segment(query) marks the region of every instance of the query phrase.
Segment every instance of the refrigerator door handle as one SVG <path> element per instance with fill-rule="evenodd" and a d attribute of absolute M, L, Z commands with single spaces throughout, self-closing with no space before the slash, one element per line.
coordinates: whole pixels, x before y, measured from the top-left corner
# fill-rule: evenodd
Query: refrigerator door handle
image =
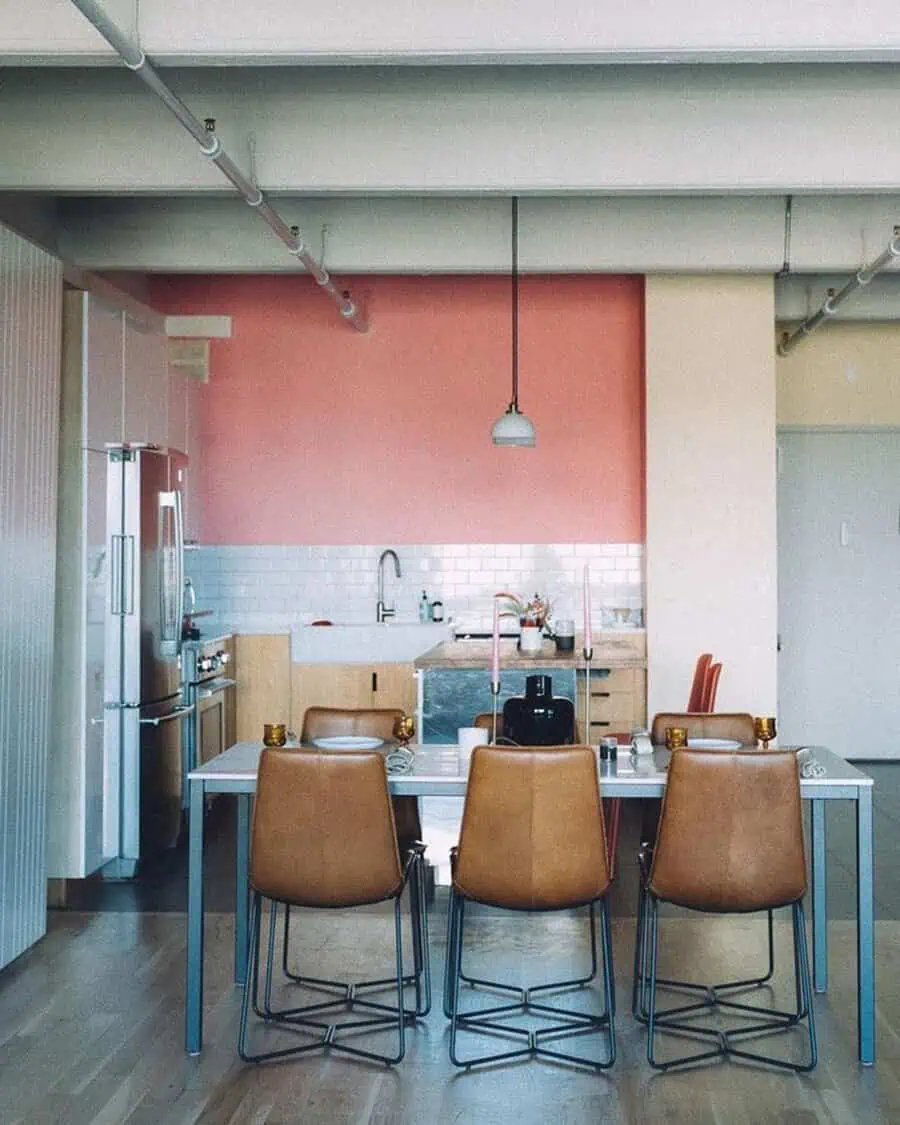
<path fill-rule="evenodd" d="M 110 615 L 121 616 L 134 613 L 134 535 L 111 535 L 110 548 Z"/>
<path fill-rule="evenodd" d="M 184 536 L 183 499 L 181 490 L 174 490 L 175 541 L 176 577 L 175 581 L 176 623 L 176 639 L 179 651 L 181 647 L 181 637 L 183 622 L 183 604 L 185 581 Z"/>
<path fill-rule="evenodd" d="M 184 570 L 183 553 L 183 531 L 181 519 L 181 495 L 177 490 L 159 493 L 159 564 L 158 582 L 160 605 L 160 648 L 162 657 L 174 658 L 180 650 Z M 172 514 L 167 521 L 167 513 Z"/>
<path fill-rule="evenodd" d="M 178 707 L 166 714 L 158 717 L 150 718 L 143 718 L 139 720 L 141 725 L 148 725 L 156 727 L 168 722 L 183 718 L 195 711 L 195 706 L 192 704 Z"/>

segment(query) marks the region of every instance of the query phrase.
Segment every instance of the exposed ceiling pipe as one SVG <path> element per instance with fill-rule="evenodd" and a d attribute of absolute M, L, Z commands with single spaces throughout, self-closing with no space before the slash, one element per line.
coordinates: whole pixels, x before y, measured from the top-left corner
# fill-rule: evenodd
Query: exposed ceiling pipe
<path fill-rule="evenodd" d="M 837 293 L 830 293 L 821 308 L 805 320 L 791 333 L 785 333 L 777 348 L 778 355 L 787 356 L 800 340 L 812 333 L 820 324 L 836 315 L 837 307 L 859 288 L 868 285 L 874 276 L 900 255 L 900 227 L 895 227 L 893 238 L 884 251 L 870 264 L 861 268 Z"/>
<path fill-rule="evenodd" d="M 201 122 L 167 86 L 147 59 L 143 51 L 130 41 L 94 0 L 71 0 L 76 7 L 114 49 L 123 61 L 162 101 L 197 142 L 203 151 L 235 187 L 250 207 L 254 208 L 275 234 L 337 304 L 341 316 L 361 332 L 367 331 L 368 326 L 366 320 L 348 293 L 337 289 L 323 265 L 313 257 L 296 231 L 291 229 L 265 198 L 261 190 L 245 176 L 224 150 L 214 131 L 214 121 Z"/>

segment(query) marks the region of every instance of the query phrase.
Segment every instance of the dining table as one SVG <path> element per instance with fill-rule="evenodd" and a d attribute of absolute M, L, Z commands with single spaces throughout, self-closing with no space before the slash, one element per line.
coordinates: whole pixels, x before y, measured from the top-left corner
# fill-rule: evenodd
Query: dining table
<path fill-rule="evenodd" d="M 873 778 L 825 747 L 803 748 L 817 764 L 815 776 L 801 776 L 801 796 L 809 804 L 810 886 L 814 990 L 819 994 L 828 990 L 828 903 L 827 886 L 826 803 L 833 800 L 854 801 L 856 816 L 855 842 L 858 1060 L 869 1067 L 875 1062 L 874 895 L 873 890 Z M 208 795 L 233 794 L 237 801 L 235 873 L 234 980 L 239 987 L 245 984 L 248 940 L 251 806 L 263 744 L 256 742 L 240 742 L 188 773 L 189 809 L 187 936 L 185 990 L 185 1043 L 188 1054 L 199 1055 L 203 1045 L 204 933 L 204 818 Z M 394 795 L 466 797 L 468 764 L 455 745 L 411 745 L 412 756 L 405 772 L 388 772 L 389 789 Z M 622 748 L 614 760 L 597 760 L 601 796 L 626 800 L 663 797 L 670 751 L 656 747 L 651 754 L 634 755 Z"/>

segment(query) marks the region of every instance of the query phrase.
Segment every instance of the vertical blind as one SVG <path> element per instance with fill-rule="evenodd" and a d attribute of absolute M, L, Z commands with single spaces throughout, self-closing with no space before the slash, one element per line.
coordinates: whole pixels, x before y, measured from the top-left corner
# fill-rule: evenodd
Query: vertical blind
<path fill-rule="evenodd" d="M 46 927 L 46 834 L 47 752 L 50 724 L 54 602 L 62 273 L 61 262 L 0 224 L 0 968 L 11 961 L 42 936 Z"/>

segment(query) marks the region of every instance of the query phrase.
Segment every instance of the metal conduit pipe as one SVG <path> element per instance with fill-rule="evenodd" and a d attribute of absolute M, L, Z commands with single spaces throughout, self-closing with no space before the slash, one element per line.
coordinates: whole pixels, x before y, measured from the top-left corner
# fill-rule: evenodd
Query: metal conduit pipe
<path fill-rule="evenodd" d="M 167 107 L 197 142 L 202 150 L 234 186 L 248 205 L 255 209 L 263 220 L 336 303 L 341 316 L 361 332 L 367 332 L 368 326 L 365 318 L 348 293 L 338 289 L 321 263 L 314 258 L 302 240 L 267 201 L 261 190 L 248 179 L 225 151 L 214 131 L 196 117 L 163 81 L 140 48 L 133 44 L 94 0 L 71 0 L 78 9 L 112 47 L 124 62 Z"/>
<path fill-rule="evenodd" d="M 822 322 L 833 317 L 836 313 L 838 307 L 856 290 L 869 284 L 874 276 L 900 255 L 900 228 L 895 228 L 894 236 L 884 251 L 868 265 L 861 268 L 837 293 L 829 295 L 820 309 L 805 320 L 791 334 L 785 333 L 777 348 L 778 355 L 786 356 L 800 340 L 812 333 Z"/>

